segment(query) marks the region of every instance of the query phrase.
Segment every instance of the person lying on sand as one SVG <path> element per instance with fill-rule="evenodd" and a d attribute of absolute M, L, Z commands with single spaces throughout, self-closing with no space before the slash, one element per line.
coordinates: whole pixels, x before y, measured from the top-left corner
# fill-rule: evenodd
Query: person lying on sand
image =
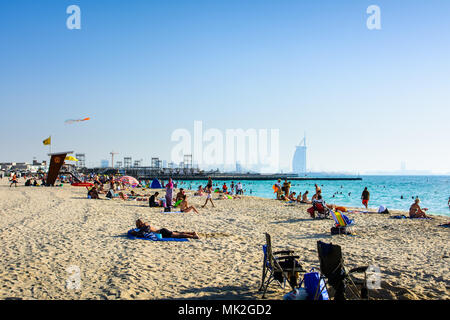
<path fill-rule="evenodd" d="M 199 237 L 196 232 L 187 232 L 171 231 L 167 229 L 164 228 L 160 229 L 153 227 L 148 223 L 144 223 L 141 219 L 137 219 L 139 220 L 136 220 L 136 227 L 139 229 L 138 234 L 139 232 L 150 233 L 148 232 L 158 233 L 162 235 L 162 238 L 188 238 L 199 239 Z"/>
<path fill-rule="evenodd" d="M 193 206 L 189 206 L 187 200 L 187 196 L 185 195 L 183 195 L 182 202 L 180 204 L 180 211 L 186 213 L 191 211 L 192 209 L 195 213 L 199 213 L 195 207 Z"/>
<path fill-rule="evenodd" d="M 419 206 L 420 200 L 419 198 L 416 198 L 414 203 L 411 206 L 409 212 L 410 218 L 432 218 L 427 215 L 426 214 L 427 208 L 423 208 L 423 209 Z"/>

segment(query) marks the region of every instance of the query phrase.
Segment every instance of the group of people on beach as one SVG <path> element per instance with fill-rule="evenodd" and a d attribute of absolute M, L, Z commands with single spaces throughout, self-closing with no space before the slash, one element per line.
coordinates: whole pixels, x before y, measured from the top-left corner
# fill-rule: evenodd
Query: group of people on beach
<path fill-rule="evenodd" d="M 310 213 L 311 217 L 315 218 L 315 212 L 326 215 L 329 209 L 346 209 L 343 207 L 339 207 L 335 205 L 326 204 L 322 196 L 321 188 L 315 183 L 315 193 L 312 198 L 308 201 L 308 190 L 304 192 L 303 197 L 301 193 L 297 196 L 295 192 L 289 192 L 292 184 L 285 179 L 285 183 L 281 184 L 281 179 L 278 179 L 277 183 L 275 183 L 274 188 L 276 195 L 276 199 L 306 204 L 311 204 L 313 205 L 308 212 Z M 419 204 L 421 200 L 417 197 L 416 197 L 413 204 L 410 206 L 409 213 L 410 218 L 432 218 L 426 214 L 427 208 L 421 208 Z M 365 187 L 361 195 L 362 204 L 367 210 L 370 199 L 370 193 L 367 186 Z M 450 208 L 450 197 L 448 203 Z"/>

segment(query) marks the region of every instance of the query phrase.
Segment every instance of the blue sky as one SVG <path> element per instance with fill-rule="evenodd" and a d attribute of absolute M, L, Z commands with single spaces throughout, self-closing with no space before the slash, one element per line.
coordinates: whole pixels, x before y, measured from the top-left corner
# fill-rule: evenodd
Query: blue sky
<path fill-rule="evenodd" d="M 109 151 L 119 151 L 118 159 L 128 155 L 149 165 L 152 155 L 168 160 L 174 143 L 170 141 L 171 133 L 178 128 L 193 130 L 194 120 L 202 120 L 204 128 L 280 129 L 280 157 L 282 170 L 289 170 L 295 146 L 307 132 L 309 169 L 360 172 L 371 170 L 397 170 L 405 160 L 407 169 L 430 170 L 439 173 L 450 173 L 450 84 L 449 1 L 285 1 L 246 0 L 210 1 L 116 1 L 112 0 L 66 1 L 3 1 L 0 7 L 0 106 L 2 113 L 0 161 L 31 161 L 33 157 L 45 160 L 48 150 L 41 141 L 52 134 L 52 151 L 72 150 L 86 153 L 88 166 L 100 165 L 100 159 L 110 159 Z M 81 7 L 81 30 L 68 30 L 66 8 L 73 3 Z M 381 30 L 367 30 L 367 7 L 373 3 L 381 8 Z M 90 116 L 92 121 L 70 125 L 65 125 L 63 120 Z"/>

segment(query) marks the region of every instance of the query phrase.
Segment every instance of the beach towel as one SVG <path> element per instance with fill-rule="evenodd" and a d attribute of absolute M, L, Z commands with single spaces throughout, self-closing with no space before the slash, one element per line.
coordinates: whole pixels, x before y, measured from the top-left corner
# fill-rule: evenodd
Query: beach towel
<path fill-rule="evenodd" d="M 158 238 L 155 233 L 152 232 L 148 233 L 144 233 L 142 237 L 137 237 L 132 234 L 133 231 L 137 231 L 140 229 L 130 229 L 127 234 L 128 238 L 133 240 L 138 239 L 154 241 L 190 241 L 186 238 Z"/>
<path fill-rule="evenodd" d="M 404 215 L 399 215 L 395 216 L 388 217 L 391 219 L 430 219 L 430 220 L 433 218 L 429 218 L 419 217 L 418 218 L 408 217 Z"/>
<path fill-rule="evenodd" d="M 160 211 L 160 213 L 184 213 L 181 211 Z"/>

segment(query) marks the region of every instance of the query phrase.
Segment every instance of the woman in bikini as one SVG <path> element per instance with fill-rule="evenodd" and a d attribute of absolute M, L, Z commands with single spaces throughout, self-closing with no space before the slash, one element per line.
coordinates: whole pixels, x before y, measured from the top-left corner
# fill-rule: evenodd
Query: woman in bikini
<path fill-rule="evenodd" d="M 199 213 L 195 207 L 193 206 L 188 206 L 187 197 L 185 194 L 182 197 L 182 202 L 180 204 L 180 211 L 186 213 L 191 211 L 192 209 L 195 213 Z"/>

